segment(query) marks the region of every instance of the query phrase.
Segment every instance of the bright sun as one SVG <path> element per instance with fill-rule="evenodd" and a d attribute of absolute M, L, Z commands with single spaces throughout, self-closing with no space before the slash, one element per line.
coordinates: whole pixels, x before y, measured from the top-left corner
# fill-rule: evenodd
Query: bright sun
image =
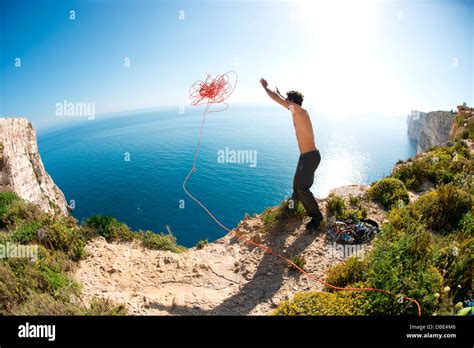
<path fill-rule="evenodd" d="M 352 49 L 361 49 L 360 45 L 368 45 L 375 26 L 375 8 L 376 4 L 374 0 L 362 0 L 358 1 L 350 0 L 299 0 L 298 5 L 301 17 L 305 25 L 318 42 L 326 48 L 340 52 Z"/>
<path fill-rule="evenodd" d="M 308 36 L 308 50 L 311 50 L 313 58 L 305 68 L 305 73 L 300 75 L 306 76 L 307 80 L 303 88 L 310 91 L 308 100 L 316 100 L 320 108 L 328 110 L 336 107 L 342 110 L 360 111 L 385 110 L 404 110 L 408 102 L 403 94 L 398 78 L 391 73 L 377 55 L 377 0 L 298 0 L 296 7 L 302 28 Z"/>

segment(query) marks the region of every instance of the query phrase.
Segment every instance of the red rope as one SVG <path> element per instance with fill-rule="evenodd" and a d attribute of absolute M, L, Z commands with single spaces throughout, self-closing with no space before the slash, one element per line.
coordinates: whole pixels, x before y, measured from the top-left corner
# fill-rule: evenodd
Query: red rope
<path fill-rule="evenodd" d="M 192 166 L 182 185 L 183 189 L 189 197 L 193 199 L 218 225 L 229 233 L 235 236 L 238 240 L 248 244 L 253 245 L 264 251 L 265 253 L 274 255 L 295 268 L 303 274 L 307 275 L 311 279 L 321 283 L 327 287 L 340 291 L 378 292 L 395 297 L 398 296 L 385 290 L 373 288 L 354 288 L 348 287 L 344 288 L 335 286 L 324 281 L 307 272 L 292 261 L 284 256 L 274 251 L 270 248 L 238 235 L 235 232 L 224 225 L 210 212 L 208 208 L 187 190 L 186 184 L 193 173 L 197 171 L 196 164 L 198 154 L 201 144 L 206 115 L 209 112 L 218 112 L 227 109 L 228 105 L 225 101 L 234 91 L 237 81 L 237 74 L 233 71 L 220 75 L 213 79 L 208 73 L 205 81 L 197 81 L 190 87 L 190 99 L 192 99 L 191 105 L 196 106 L 206 104 L 204 112 L 199 134 L 199 138 L 195 152 Z M 402 298 L 413 303 L 417 306 L 418 314 L 421 317 L 421 307 L 417 300 L 409 297 Z M 221 104 L 222 102 L 225 108 L 211 111 L 210 107 L 215 104 Z M 230 82 L 230 74 L 235 74 L 235 82 L 232 86 Z"/>

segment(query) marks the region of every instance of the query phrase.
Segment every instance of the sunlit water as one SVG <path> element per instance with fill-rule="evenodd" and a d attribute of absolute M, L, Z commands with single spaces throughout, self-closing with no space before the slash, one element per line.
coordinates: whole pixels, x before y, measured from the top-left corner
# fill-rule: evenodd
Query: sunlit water
<path fill-rule="evenodd" d="M 39 149 L 47 170 L 65 194 L 68 201 L 74 200 L 75 208 L 73 215 L 80 220 L 92 215 L 100 213 L 114 216 L 134 229 L 163 231 L 168 224 L 181 245 L 191 246 L 201 239 L 213 240 L 226 234 L 183 192 L 182 183 L 192 164 L 203 109 L 187 109 L 180 115 L 177 108 L 90 121 L 82 125 L 39 136 Z M 187 186 L 226 226 L 234 227 L 246 213 L 260 213 L 267 207 L 277 204 L 291 193 L 293 175 L 299 155 L 291 117 L 284 109 L 257 107 L 230 107 L 227 111 L 208 115 L 196 171 Z M 405 116 L 320 114 L 311 110 L 317 145 L 323 159 L 316 172 L 313 192 L 319 197 L 325 196 L 331 188 L 352 183 L 368 184 L 388 174 L 398 159 L 405 159 L 416 153 L 416 146 L 407 138 Z M 218 163 L 218 152 L 227 148 L 231 150 L 243 150 L 256 151 L 256 163 Z"/>

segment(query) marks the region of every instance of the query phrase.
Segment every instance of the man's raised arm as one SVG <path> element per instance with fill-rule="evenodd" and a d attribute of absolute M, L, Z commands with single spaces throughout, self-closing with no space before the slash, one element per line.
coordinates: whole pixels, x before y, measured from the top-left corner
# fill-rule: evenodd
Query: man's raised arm
<path fill-rule="evenodd" d="M 268 88 L 268 84 L 266 80 L 262 78 L 261 77 L 260 82 L 267 93 L 271 99 L 272 99 L 287 109 L 289 108 L 290 104 L 289 102 L 284 99 L 279 95 L 276 92 L 272 91 Z"/>

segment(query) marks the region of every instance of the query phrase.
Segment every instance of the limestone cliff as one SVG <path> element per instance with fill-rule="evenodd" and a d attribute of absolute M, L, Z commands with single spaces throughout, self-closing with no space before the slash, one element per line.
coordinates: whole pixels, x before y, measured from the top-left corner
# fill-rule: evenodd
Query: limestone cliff
<path fill-rule="evenodd" d="M 409 137 L 418 142 L 417 149 L 418 153 L 430 150 L 430 148 L 444 144 L 450 140 L 450 135 L 453 121 L 456 115 L 457 114 L 447 111 L 435 111 L 426 113 L 418 111 L 414 111 L 407 117 L 408 133 Z"/>
<path fill-rule="evenodd" d="M 45 170 L 38 151 L 36 139 L 36 133 L 31 124 L 26 118 L 0 118 L 0 192 L 5 191 L 12 191 L 16 193 L 25 200 L 36 204 L 43 210 L 47 212 L 66 214 L 68 213 L 66 201 L 64 195 Z"/>

